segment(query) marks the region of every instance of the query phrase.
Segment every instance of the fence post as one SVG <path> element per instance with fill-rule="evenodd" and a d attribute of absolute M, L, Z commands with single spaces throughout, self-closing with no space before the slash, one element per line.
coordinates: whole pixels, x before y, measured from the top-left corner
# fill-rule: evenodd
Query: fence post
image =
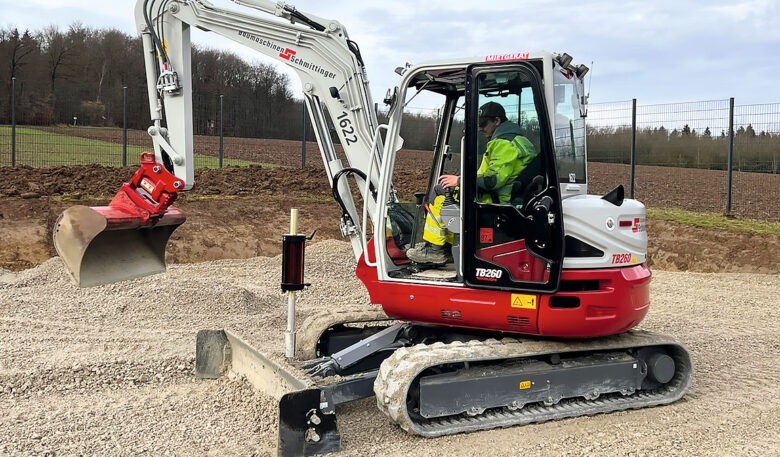
<path fill-rule="evenodd" d="M 636 115 L 636 104 L 637 100 L 635 97 L 632 101 L 632 125 L 631 138 L 630 161 L 630 187 L 629 198 L 634 200 L 635 190 L 635 179 L 636 157 L 636 132 L 637 128 Z"/>
<path fill-rule="evenodd" d="M 729 147 L 727 165 L 727 197 L 725 215 L 730 218 L 731 215 L 732 193 L 733 160 L 734 146 L 734 97 L 731 97 L 729 103 Z"/>
<path fill-rule="evenodd" d="M 304 98 L 302 105 L 302 121 L 303 129 L 302 133 L 301 160 L 301 169 L 305 168 L 306 158 L 306 151 L 307 131 L 306 133 L 307 127 L 307 113 L 306 102 Z"/>
<path fill-rule="evenodd" d="M 223 168 L 224 148 L 223 137 L 224 139 L 224 126 L 223 107 L 223 103 L 224 95 L 220 94 L 220 110 L 219 117 L 220 121 L 219 148 L 219 168 L 221 169 Z"/>
<path fill-rule="evenodd" d="M 127 167 L 127 86 L 123 86 L 123 144 L 122 163 L 122 167 Z"/>
<path fill-rule="evenodd" d="M 11 110 L 11 120 L 12 124 L 11 135 L 11 166 L 14 167 L 16 166 L 16 133 L 15 92 L 15 82 L 16 78 L 12 76 Z"/>

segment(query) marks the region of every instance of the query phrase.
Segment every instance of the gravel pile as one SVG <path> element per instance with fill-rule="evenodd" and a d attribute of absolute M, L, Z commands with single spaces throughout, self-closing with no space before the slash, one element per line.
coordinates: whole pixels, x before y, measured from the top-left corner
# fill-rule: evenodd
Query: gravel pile
<path fill-rule="evenodd" d="M 199 328 L 229 328 L 276 358 L 281 358 L 286 320 L 286 298 L 279 289 L 280 257 L 171 266 L 167 273 L 133 281 L 81 290 L 69 280 L 58 257 L 18 274 L 0 269 L 0 412 L 0 455 L 274 455 L 277 405 L 273 399 L 251 389 L 244 380 L 231 376 L 213 382 L 194 379 L 194 337 Z M 410 456 L 611 455 L 780 455 L 780 298 L 780 275 L 671 273 L 656 271 L 652 291 L 652 309 L 642 328 L 676 336 L 691 349 L 696 370 L 693 388 L 683 400 L 671 406 L 427 440 L 407 435 L 377 411 L 371 398 L 338 409 L 345 456 L 386 455 Z M 367 306 L 368 297 L 354 275 L 354 259 L 348 243 L 324 241 L 308 246 L 306 280 L 314 286 L 300 295 L 298 312 L 300 320 L 315 310 Z"/>

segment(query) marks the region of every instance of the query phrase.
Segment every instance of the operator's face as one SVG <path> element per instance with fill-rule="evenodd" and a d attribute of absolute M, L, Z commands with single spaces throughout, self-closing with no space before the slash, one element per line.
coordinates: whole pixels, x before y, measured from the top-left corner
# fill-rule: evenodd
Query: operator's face
<path fill-rule="evenodd" d="M 485 124 L 481 123 L 480 130 L 488 139 L 491 138 L 494 132 L 500 123 L 500 120 L 497 118 L 490 118 Z"/>

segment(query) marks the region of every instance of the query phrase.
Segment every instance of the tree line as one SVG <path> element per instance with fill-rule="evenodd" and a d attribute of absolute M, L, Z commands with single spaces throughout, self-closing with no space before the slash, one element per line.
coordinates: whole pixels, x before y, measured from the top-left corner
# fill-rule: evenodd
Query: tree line
<path fill-rule="evenodd" d="M 141 37 L 128 35 L 116 29 L 97 29 L 76 22 L 63 31 L 54 25 L 36 32 L 0 27 L 0 124 L 11 124 L 12 85 L 15 99 L 15 115 L 17 124 L 36 125 L 71 124 L 81 126 L 102 126 L 121 127 L 123 120 L 123 87 L 127 88 L 127 109 L 128 129 L 146 129 L 150 122 Z M 195 134 L 219 135 L 220 103 L 223 118 L 222 131 L 226 136 L 288 139 L 300 139 L 303 127 L 303 102 L 293 96 L 290 78 L 272 65 L 261 63 L 249 63 L 231 51 L 215 50 L 194 45 L 192 52 L 193 120 Z M 435 116 L 406 115 L 403 132 L 408 148 L 428 149 L 432 146 L 431 133 L 435 128 Z M 313 132 L 310 127 L 306 138 L 314 139 Z"/>
<path fill-rule="evenodd" d="M 123 88 L 127 87 L 127 116 L 129 129 L 146 129 L 150 122 L 142 44 L 139 36 L 130 36 L 116 29 L 96 29 L 74 22 L 65 31 L 51 25 L 37 32 L 15 28 L 0 28 L 0 124 L 10 124 L 11 117 L 12 78 L 16 78 L 13 93 L 17 123 L 29 125 L 69 124 L 120 127 L 123 120 Z M 290 139 L 301 139 L 303 101 L 294 98 L 289 77 L 268 64 L 247 62 L 232 52 L 194 46 L 192 51 L 193 121 L 196 134 L 214 135 L 219 133 L 220 101 L 223 115 L 222 130 L 226 136 Z M 637 158 L 639 163 L 724 169 L 727 161 L 728 139 L 726 132 L 711 132 L 708 126 L 700 133 L 686 125 L 679 129 L 645 128 L 637 132 Z M 757 131 L 749 124 L 735 129 L 736 167 L 780 173 L 780 134 Z M 630 126 L 588 128 L 589 151 L 592 159 L 627 163 L 630 146 Z M 405 114 L 401 133 L 408 149 L 432 149 L 437 121 L 436 114 Z M 379 122 L 387 122 L 380 111 Z M 306 137 L 314 139 L 310 129 Z"/>
<path fill-rule="evenodd" d="M 10 123 L 12 86 L 14 90 L 16 123 L 34 125 L 71 124 L 97 126 L 121 126 L 123 117 L 123 87 L 127 88 L 128 128 L 145 129 L 150 121 L 141 38 L 113 29 L 95 29 L 75 22 L 63 31 L 52 25 L 37 32 L 15 28 L 0 28 L 0 85 L 4 86 L 0 98 L 0 123 Z M 193 111 L 196 133 L 204 134 L 213 133 L 219 113 L 220 94 L 224 96 L 225 134 L 235 136 L 256 136 L 280 138 L 301 138 L 302 102 L 293 97 L 288 76 L 263 63 L 248 63 L 233 53 L 194 46 L 192 54 Z"/>
<path fill-rule="evenodd" d="M 728 132 L 713 133 L 708 126 L 700 133 L 686 125 L 681 128 L 675 128 L 670 131 L 662 126 L 658 127 L 637 129 L 636 140 L 636 164 L 641 165 L 655 165 L 722 170 L 727 170 L 730 142 Z M 733 145 L 734 149 L 733 164 L 735 170 L 751 172 L 780 173 L 780 134 L 764 131 L 756 132 L 751 124 L 735 128 Z M 632 130 L 630 126 L 589 127 L 587 132 L 589 160 L 630 164 L 630 147 Z"/>

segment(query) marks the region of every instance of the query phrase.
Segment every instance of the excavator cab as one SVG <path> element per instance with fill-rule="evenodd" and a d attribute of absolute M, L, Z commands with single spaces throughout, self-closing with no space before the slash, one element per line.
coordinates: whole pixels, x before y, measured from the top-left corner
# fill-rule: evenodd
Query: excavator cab
<path fill-rule="evenodd" d="M 435 189 L 440 176 L 450 174 L 460 175 L 455 201 L 445 202 L 438 217 L 417 216 L 428 221 L 420 224 L 414 239 L 427 240 L 445 232 L 451 261 L 437 266 L 400 262 L 391 255 L 392 263 L 387 263 L 388 281 L 422 281 L 434 278 L 440 282 L 459 283 L 475 289 L 499 289 L 529 292 L 553 292 L 558 289 L 563 259 L 563 222 L 555 153 L 543 88 L 542 77 L 532 63 L 515 61 L 504 64 L 462 64 L 457 68 L 424 68 L 409 78 L 409 88 L 444 97 L 432 160 L 419 166 L 431 166 L 422 206 L 432 208 L 437 197 Z M 502 160 L 497 152 L 487 155 L 487 146 L 494 138 L 507 144 L 517 141 L 525 155 L 517 155 L 507 163 L 491 164 Z M 481 127 L 480 108 L 488 104 L 499 106 L 505 117 L 499 131 L 485 130 Z M 482 187 L 485 177 L 502 167 L 513 170 L 504 183 L 491 191 Z M 402 200 L 410 200 L 410 195 L 399 195 Z M 493 152 L 497 144 L 490 143 Z"/>
<path fill-rule="evenodd" d="M 467 112 L 466 147 L 467 152 L 463 175 L 468 185 L 463 189 L 464 201 L 470 202 L 464 209 L 464 227 L 463 248 L 469 255 L 464 256 L 464 280 L 472 287 L 500 287 L 528 291 L 555 292 L 558 288 L 563 258 L 563 224 L 554 149 L 545 102 L 541 75 L 529 62 L 516 62 L 505 65 L 474 65 L 469 69 L 466 95 L 470 108 Z M 506 164 L 499 163 L 496 167 L 521 167 L 521 172 L 499 189 L 489 192 L 479 188 L 480 175 L 488 169 L 487 161 L 505 160 L 495 151 L 490 157 L 480 146 L 480 140 L 505 141 L 513 145 L 519 142 L 522 153 Z M 499 103 L 508 119 L 492 132 L 481 128 L 479 109 L 489 103 Z"/>

